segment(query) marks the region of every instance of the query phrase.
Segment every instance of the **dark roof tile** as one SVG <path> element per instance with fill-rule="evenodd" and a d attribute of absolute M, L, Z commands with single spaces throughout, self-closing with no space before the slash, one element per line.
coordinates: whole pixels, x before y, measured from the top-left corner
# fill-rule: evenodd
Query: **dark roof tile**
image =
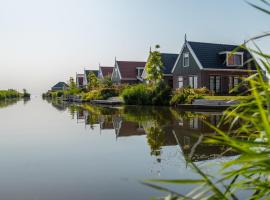
<path fill-rule="evenodd" d="M 197 42 L 192 42 L 188 41 L 192 49 L 203 67 L 204 68 L 218 68 L 235 69 L 238 67 L 227 67 L 225 64 L 224 58 L 220 55 L 221 52 L 228 51 L 232 51 L 240 47 L 236 45 L 220 44 L 207 43 Z M 236 52 L 244 52 L 244 61 L 245 61 L 251 58 L 251 54 L 246 50 L 242 48 L 241 48 Z M 255 65 L 253 66 L 252 64 L 252 69 L 255 69 Z M 243 69 L 247 69 L 247 65 L 243 67 L 245 68 Z"/>

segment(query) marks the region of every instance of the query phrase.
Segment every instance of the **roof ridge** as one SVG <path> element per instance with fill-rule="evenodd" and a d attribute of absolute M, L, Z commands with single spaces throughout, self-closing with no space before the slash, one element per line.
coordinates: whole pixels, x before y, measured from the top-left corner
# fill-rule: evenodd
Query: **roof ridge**
<path fill-rule="evenodd" d="M 119 62 L 147 62 L 145 61 L 132 61 L 120 60 L 122 61 L 118 60 L 116 61 Z"/>
<path fill-rule="evenodd" d="M 238 44 L 231 44 L 219 43 L 205 42 L 191 41 L 186 41 L 189 43 L 196 43 L 207 44 L 218 45 L 222 45 L 235 46 L 241 46 Z"/>
<path fill-rule="evenodd" d="M 176 55 L 180 55 L 177 53 L 162 53 L 161 51 L 161 54 L 165 54 Z"/>

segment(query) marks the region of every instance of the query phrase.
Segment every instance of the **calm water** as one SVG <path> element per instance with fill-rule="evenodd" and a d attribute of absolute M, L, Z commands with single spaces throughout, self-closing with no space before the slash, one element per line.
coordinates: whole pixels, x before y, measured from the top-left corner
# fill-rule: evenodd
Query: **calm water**
<path fill-rule="evenodd" d="M 0 199 L 11 200 L 21 199 L 30 200 L 65 200 L 114 199 L 118 200 L 148 199 L 154 196 L 160 197 L 167 195 L 142 185 L 140 181 L 147 179 L 174 179 L 179 178 L 188 179 L 197 177 L 187 165 L 186 157 L 189 157 L 199 165 L 207 170 L 208 164 L 215 164 L 227 158 L 217 158 L 218 154 L 224 151 L 221 147 L 204 145 L 198 142 L 202 137 L 211 133 L 208 127 L 202 123 L 201 118 L 215 124 L 220 118 L 222 113 L 198 113 L 182 112 L 176 109 L 147 107 L 129 107 L 111 108 L 97 107 L 89 105 L 80 106 L 64 104 L 60 102 L 50 102 L 34 97 L 31 101 L 24 101 L 0 103 L 0 122 Z M 169 186 L 172 189 L 176 189 L 182 193 L 188 192 L 191 188 L 187 186 Z M 180 146 L 176 145 L 178 139 Z"/>

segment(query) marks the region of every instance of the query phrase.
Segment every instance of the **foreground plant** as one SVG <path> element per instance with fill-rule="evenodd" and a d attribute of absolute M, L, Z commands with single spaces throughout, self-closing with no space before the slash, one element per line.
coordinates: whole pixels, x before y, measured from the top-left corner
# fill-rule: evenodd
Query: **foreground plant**
<path fill-rule="evenodd" d="M 147 181 L 146 185 L 171 194 L 165 199 L 175 199 L 173 200 L 183 199 L 243 199 L 239 192 L 245 193 L 248 199 L 256 200 L 257 199 L 268 199 L 270 195 L 270 104 L 270 85 L 265 79 L 265 73 L 257 64 L 257 69 L 258 73 L 249 77 L 245 81 L 249 83 L 250 87 L 249 91 L 251 94 L 249 98 L 245 99 L 238 105 L 233 107 L 226 111 L 224 117 L 221 121 L 219 126 L 215 127 L 210 124 L 208 124 L 215 132 L 214 136 L 206 138 L 205 142 L 211 144 L 217 144 L 229 147 L 231 151 L 237 152 L 239 156 L 232 158 L 221 165 L 220 178 L 216 178 L 200 169 L 195 163 L 190 162 L 189 165 L 196 171 L 200 178 L 196 180 L 153 180 Z M 270 72 L 270 62 L 269 64 L 270 55 L 263 53 L 254 41 L 270 35 L 269 33 L 253 38 L 240 47 L 251 51 L 268 75 Z M 191 184 L 195 189 L 188 194 L 180 194 L 160 186 L 154 185 L 157 183 L 164 184 Z M 220 128 L 218 128 L 225 124 L 230 124 L 230 130 L 224 133 Z M 270 11 L 266 9 L 250 3 L 250 5 L 270 15 Z M 270 2 L 265 0 L 260 1 L 269 8 Z M 256 49 L 246 47 L 250 43 L 254 45 Z"/>

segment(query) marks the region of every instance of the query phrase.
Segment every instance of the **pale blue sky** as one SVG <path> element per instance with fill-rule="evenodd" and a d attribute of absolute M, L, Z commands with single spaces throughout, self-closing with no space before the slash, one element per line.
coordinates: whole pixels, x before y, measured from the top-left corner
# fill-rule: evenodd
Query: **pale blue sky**
<path fill-rule="evenodd" d="M 252 36 L 270 30 L 269 16 L 259 12 L 248 5 L 242 0 L 134 0 L 25 0 L 0 0 L 0 89 L 13 88 L 26 88 L 35 93 L 40 93 L 48 89 L 58 81 L 66 81 L 77 72 L 82 72 L 84 67 L 92 69 L 97 68 L 98 64 L 107 65 L 113 65 L 115 56 L 120 60 L 146 60 L 150 45 L 160 44 L 163 52 L 179 53 L 186 32 L 189 40 L 195 41 L 238 44 Z M 261 43 L 263 49 L 269 51 L 270 39 Z M 259 2 L 250 0 L 255 3 Z"/>

